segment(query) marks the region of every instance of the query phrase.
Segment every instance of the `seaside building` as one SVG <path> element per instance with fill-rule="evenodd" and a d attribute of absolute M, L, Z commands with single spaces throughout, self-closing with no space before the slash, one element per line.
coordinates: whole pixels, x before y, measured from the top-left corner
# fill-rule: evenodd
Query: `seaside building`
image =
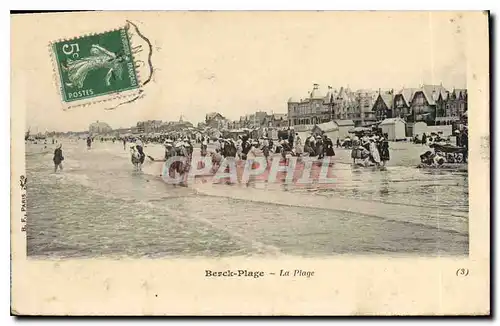
<path fill-rule="evenodd" d="M 103 134 L 108 133 L 112 131 L 112 128 L 106 123 L 98 120 L 94 123 L 91 123 L 89 126 L 89 133 L 92 134 Z"/>

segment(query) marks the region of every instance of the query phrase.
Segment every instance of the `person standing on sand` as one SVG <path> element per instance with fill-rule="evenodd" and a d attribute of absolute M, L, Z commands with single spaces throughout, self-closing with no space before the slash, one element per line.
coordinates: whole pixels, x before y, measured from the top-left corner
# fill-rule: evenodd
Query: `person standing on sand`
<path fill-rule="evenodd" d="M 54 172 L 58 172 L 57 171 L 58 166 L 62 172 L 63 169 L 62 162 L 64 159 L 62 152 L 62 145 L 63 144 L 59 143 L 56 148 L 54 152 L 54 154 L 53 161 L 55 166 L 54 168 Z"/>

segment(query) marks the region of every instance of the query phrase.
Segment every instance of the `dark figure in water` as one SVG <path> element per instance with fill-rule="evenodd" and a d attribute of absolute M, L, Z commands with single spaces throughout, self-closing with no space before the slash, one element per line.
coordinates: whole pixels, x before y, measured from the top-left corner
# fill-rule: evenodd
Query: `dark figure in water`
<path fill-rule="evenodd" d="M 126 149 L 126 140 L 124 137 L 122 141 L 123 143 L 123 147 L 125 151 Z"/>
<path fill-rule="evenodd" d="M 87 143 L 87 148 L 90 149 L 91 147 L 92 141 L 90 137 L 88 137 L 86 141 Z"/>
<path fill-rule="evenodd" d="M 62 162 L 64 159 L 62 152 L 62 144 L 58 144 L 54 152 L 53 163 L 54 161 L 54 173 L 55 171 L 56 173 L 59 166 L 60 170 L 63 170 Z"/>
<path fill-rule="evenodd" d="M 165 147 L 165 155 L 164 157 L 165 161 L 166 161 L 172 157 L 176 156 L 176 151 L 174 147 L 173 148 L 173 143 L 170 141 L 166 141 L 164 145 Z"/>
<path fill-rule="evenodd" d="M 382 166 L 385 166 L 386 162 L 390 160 L 389 145 L 388 141 L 386 138 L 382 138 L 379 142 L 378 145 L 379 143 L 378 150 L 379 148 L 380 157 L 382 164 Z"/>
<path fill-rule="evenodd" d="M 143 144 L 142 142 L 138 137 L 135 142 L 138 153 L 139 151 L 140 156 L 140 160 L 141 164 L 144 164 L 145 156 L 145 154 L 143 150 Z"/>

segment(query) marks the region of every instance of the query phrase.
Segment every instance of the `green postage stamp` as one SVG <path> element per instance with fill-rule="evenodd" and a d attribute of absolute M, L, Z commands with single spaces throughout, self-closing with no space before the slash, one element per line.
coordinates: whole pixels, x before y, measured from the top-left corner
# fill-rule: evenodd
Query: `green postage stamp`
<path fill-rule="evenodd" d="M 142 45 L 133 46 L 131 39 L 134 35 L 134 26 L 138 34 L 142 36 L 135 25 L 131 26 L 129 22 L 125 27 L 101 33 L 88 35 L 66 40 L 61 40 L 50 44 L 54 64 L 57 75 L 56 82 L 60 91 L 61 99 L 66 108 L 105 101 L 116 100 L 129 101 L 133 98 L 141 96 L 140 68 L 146 66 L 145 61 L 139 58 L 144 49 Z M 145 39 L 150 46 L 149 41 L 145 37 L 139 37 L 138 41 Z M 120 104 L 116 101 L 112 105 Z"/>

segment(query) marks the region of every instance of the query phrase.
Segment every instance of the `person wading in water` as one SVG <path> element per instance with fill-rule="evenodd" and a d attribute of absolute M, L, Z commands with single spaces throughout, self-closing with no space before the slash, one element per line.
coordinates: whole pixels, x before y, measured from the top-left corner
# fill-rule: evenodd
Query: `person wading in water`
<path fill-rule="evenodd" d="M 135 142 L 136 146 L 137 149 L 140 155 L 140 160 L 142 165 L 144 163 L 145 155 L 143 149 L 143 144 L 140 138 L 136 138 Z"/>
<path fill-rule="evenodd" d="M 91 136 L 87 137 L 87 141 L 86 139 L 87 144 L 87 148 L 90 149 L 91 147 L 92 139 L 89 137 Z"/>
<path fill-rule="evenodd" d="M 57 171 L 58 166 L 61 171 L 63 170 L 62 162 L 64 159 L 62 152 L 62 144 L 58 144 L 54 152 L 53 163 L 54 161 L 54 172 L 58 172 Z"/>
<path fill-rule="evenodd" d="M 384 166 L 385 168 L 386 162 L 390 160 L 389 145 L 388 140 L 384 137 L 383 137 L 380 139 L 379 146 L 380 159 L 382 163 L 383 168 Z"/>

